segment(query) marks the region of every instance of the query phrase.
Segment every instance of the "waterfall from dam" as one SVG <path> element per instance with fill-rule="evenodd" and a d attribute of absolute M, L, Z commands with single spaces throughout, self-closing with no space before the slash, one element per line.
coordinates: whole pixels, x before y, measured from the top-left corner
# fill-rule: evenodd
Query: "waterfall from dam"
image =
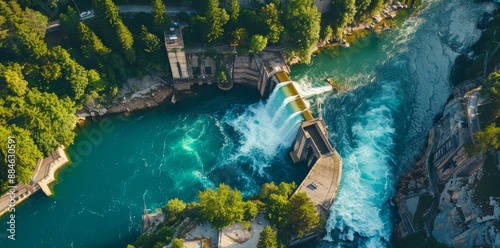
<path fill-rule="evenodd" d="M 232 161 L 242 160 L 249 161 L 254 172 L 258 172 L 261 176 L 264 175 L 263 169 L 270 166 L 277 153 L 282 149 L 287 149 L 291 147 L 298 130 L 300 123 L 306 119 L 310 119 L 311 114 L 309 111 L 310 104 L 305 98 L 320 94 L 331 90 L 331 86 L 319 87 L 310 87 L 306 88 L 292 81 L 279 83 L 274 89 L 267 100 L 263 100 L 255 104 L 246 107 L 244 113 L 236 114 L 230 111 L 224 117 L 224 122 L 230 125 L 239 135 L 239 142 L 241 146 L 231 153 L 229 160 Z"/>
<path fill-rule="evenodd" d="M 356 247 L 393 247 L 391 240 L 394 216 L 391 208 L 396 178 L 409 167 L 425 141 L 434 118 L 442 109 L 450 93 L 449 72 L 459 54 L 467 55 L 482 32 L 476 28 L 477 21 L 485 11 L 491 12 L 496 5 L 470 0 L 425 0 L 423 5 L 402 26 L 377 35 L 369 35 L 347 48 L 323 49 L 312 61 L 312 65 L 295 65 L 290 76 L 302 87 L 294 86 L 304 101 L 297 100 L 297 96 L 286 94 L 291 86 L 279 85 L 267 101 L 261 100 L 256 90 L 237 85 L 230 91 L 221 91 L 215 87 L 202 86 L 175 104 L 153 110 L 141 111 L 128 115 L 115 115 L 89 123 L 78 132 L 75 142 L 67 148 L 77 151 L 86 147 L 78 154 L 68 154 L 73 162 L 58 172 L 58 182 L 52 185 L 54 195 L 49 198 L 39 191 L 16 208 L 16 240 L 12 241 L 0 235 L 0 247 L 124 247 L 135 242 L 141 231 L 144 204 L 151 210 L 162 207 L 171 199 L 177 198 L 186 202 L 197 201 L 198 191 L 224 183 L 239 189 L 245 196 L 254 193 L 266 182 L 301 181 L 309 168 L 293 165 L 288 153 L 298 126 L 310 101 L 310 109 L 324 118 L 327 125 L 330 139 L 343 158 L 342 182 L 326 223 L 328 233 L 323 241 L 314 241 L 300 246 L 306 248 Z M 341 86 L 342 92 L 307 98 L 311 94 L 324 92 L 325 78 L 332 78 Z M 102 141 L 95 143 L 85 134 L 102 133 Z M 101 132 L 104 120 L 114 129 L 109 134 Z M 4 224 L 10 219 L 6 214 L 0 220 Z M 305 107 L 295 112 L 293 105 Z M 321 100 L 323 107 L 314 109 Z"/>

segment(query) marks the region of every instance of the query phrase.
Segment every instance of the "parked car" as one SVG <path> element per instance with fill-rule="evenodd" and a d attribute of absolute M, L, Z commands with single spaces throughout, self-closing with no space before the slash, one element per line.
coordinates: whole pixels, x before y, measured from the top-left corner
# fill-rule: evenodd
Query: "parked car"
<path fill-rule="evenodd" d="M 93 13 L 90 11 L 83 11 L 85 12 L 81 12 L 80 15 L 81 18 L 87 17 L 91 15 Z"/>

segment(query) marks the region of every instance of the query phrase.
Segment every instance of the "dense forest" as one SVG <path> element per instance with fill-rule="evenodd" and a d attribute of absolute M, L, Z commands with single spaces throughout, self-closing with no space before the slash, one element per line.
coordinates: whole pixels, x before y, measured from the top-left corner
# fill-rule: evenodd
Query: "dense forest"
<path fill-rule="evenodd" d="M 172 1 L 172 4 L 192 7 L 199 13 L 191 16 L 181 11 L 174 16 L 166 16 L 163 0 L 115 0 L 120 4 L 152 5 L 152 13 L 120 14 L 113 0 L 73 1 L 50 0 L 46 1 L 20 0 L 16 1 L 0 0 L 0 139 L 6 141 L 8 136 L 16 136 L 17 180 L 28 184 L 37 159 L 49 155 L 58 145 L 71 145 L 76 134 L 72 131 L 75 121 L 75 113 L 77 109 L 98 107 L 109 104 L 127 79 L 157 72 L 168 72 L 167 58 L 163 44 L 163 31 L 169 27 L 172 20 L 184 23 L 187 27 L 183 29 L 186 45 L 210 47 L 223 43 L 233 45 L 238 53 L 260 52 L 267 46 L 278 46 L 284 48 L 287 58 L 298 57 L 304 63 L 308 63 L 321 34 L 324 40 L 342 39 L 342 30 L 348 24 L 358 20 L 370 21 L 372 16 L 378 13 L 384 5 L 384 0 L 333 0 L 333 11 L 321 15 L 311 0 L 288 0 L 254 1 L 251 8 L 241 8 L 237 0 Z M 59 20 L 60 29 L 46 36 L 46 29 L 49 20 Z M 77 3 L 84 8 L 92 8 L 95 17 L 83 20 Z M 0 172 L 0 183 L 4 192 L 7 185 L 7 168 L 1 167 Z M 2 145 L 0 160 L 7 161 L 7 147 Z"/>
<path fill-rule="evenodd" d="M 7 136 L 16 136 L 16 182 L 28 183 L 38 160 L 48 155 L 59 145 L 71 145 L 75 136 L 73 129 L 76 119 L 75 113 L 77 109 L 100 106 L 111 101 L 121 85 L 126 79 L 160 71 L 166 71 L 166 58 L 160 38 L 166 26 L 167 18 L 162 1 L 153 1 L 153 13 L 138 17 L 128 16 L 127 21 L 134 24 L 129 29 L 120 15 L 117 8 L 111 0 L 93 2 L 95 18 L 87 22 L 82 21 L 78 12 L 68 5 L 66 12 L 59 14 L 61 31 L 50 36 L 58 38 L 57 42 L 47 42 L 46 31 L 48 18 L 39 12 L 23 6 L 18 2 L 1 0 L 0 6 L 0 135 L 5 144 L 1 148 L 0 161 L 7 161 Z M 4 192 L 7 185 L 7 163 L 2 163 L 0 170 L 0 182 Z"/>

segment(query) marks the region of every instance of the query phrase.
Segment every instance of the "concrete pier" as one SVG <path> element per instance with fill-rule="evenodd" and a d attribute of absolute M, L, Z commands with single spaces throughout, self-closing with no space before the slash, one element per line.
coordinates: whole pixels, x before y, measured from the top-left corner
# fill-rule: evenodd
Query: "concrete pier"
<path fill-rule="evenodd" d="M 336 150 L 330 145 L 327 134 L 326 126 L 322 119 L 318 118 L 310 121 L 304 121 L 301 126 L 294 144 L 294 149 L 289 153 L 295 163 L 301 162 L 305 162 L 307 166 L 311 168 L 307 176 L 299 186 L 294 193 L 302 192 L 306 193 L 313 203 L 317 212 L 319 213 L 321 218 L 326 218 L 329 210 L 337 194 L 341 178 L 342 168 L 342 159 Z"/>
<path fill-rule="evenodd" d="M 6 213 L 8 213 L 9 209 L 16 206 L 41 189 L 48 196 L 52 195 L 49 185 L 55 180 L 55 174 L 57 170 L 63 166 L 69 161 L 64 151 L 64 146 L 61 146 L 54 151 L 50 156 L 40 160 L 31 179 L 31 183 L 27 185 L 20 183 L 11 188 L 12 193 L 8 192 L 1 196 L 0 197 L 0 216 Z"/>

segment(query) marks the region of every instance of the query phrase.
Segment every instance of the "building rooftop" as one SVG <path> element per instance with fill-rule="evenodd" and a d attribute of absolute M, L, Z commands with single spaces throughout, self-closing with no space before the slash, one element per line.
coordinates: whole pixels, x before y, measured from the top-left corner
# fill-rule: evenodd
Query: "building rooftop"
<path fill-rule="evenodd" d="M 184 47 L 182 32 L 180 27 L 172 27 L 171 29 L 167 30 L 164 31 L 164 35 L 165 45 L 167 49 L 167 50 L 172 49 L 183 49 Z M 173 29 L 173 31 L 170 30 Z"/>
<path fill-rule="evenodd" d="M 331 153 L 333 150 L 329 144 L 321 137 L 320 132 L 317 125 L 312 125 L 304 127 L 304 129 L 311 137 L 314 143 L 318 148 L 321 154 L 323 155 Z"/>

